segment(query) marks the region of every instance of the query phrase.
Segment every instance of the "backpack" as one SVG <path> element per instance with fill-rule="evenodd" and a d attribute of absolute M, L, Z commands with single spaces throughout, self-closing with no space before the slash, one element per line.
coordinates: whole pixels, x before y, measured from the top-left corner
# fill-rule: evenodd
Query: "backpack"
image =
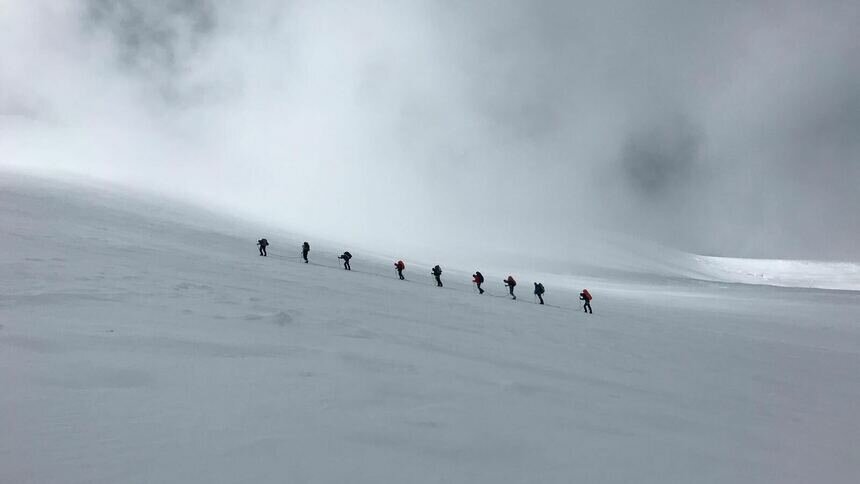
<path fill-rule="evenodd" d="M 583 289 L 582 293 L 581 293 L 585 300 L 590 302 L 592 300 L 592 296 L 590 294 L 587 289 Z"/>
<path fill-rule="evenodd" d="M 480 272 L 476 272 L 476 274 L 475 275 L 479 283 L 483 283 L 484 282 L 484 278 L 482 274 Z"/>
<path fill-rule="evenodd" d="M 432 271 L 434 275 L 441 275 L 442 271 L 439 265 L 436 265 L 433 269 L 433 271 Z"/>
<path fill-rule="evenodd" d="M 509 276 L 507 280 L 505 281 L 507 282 L 509 286 L 513 287 L 516 286 L 516 282 L 512 276 Z"/>
<path fill-rule="evenodd" d="M 352 255 L 347 251 L 348 252 L 344 252 L 343 257 L 343 258 L 347 260 L 351 259 Z"/>
<path fill-rule="evenodd" d="M 535 293 L 540 295 L 544 294 L 545 290 L 544 285 L 543 287 L 542 283 L 536 283 Z"/>
<path fill-rule="evenodd" d="M 405 264 L 402 260 L 395 263 L 395 266 L 401 271 L 405 269 Z"/>
<path fill-rule="evenodd" d="M 309 251 L 310 247 L 308 243 L 306 241 L 303 245 L 303 250 L 308 251 Z"/>
<path fill-rule="evenodd" d="M 264 247 L 269 245 L 268 240 L 264 238 L 259 241 L 259 244 Z"/>

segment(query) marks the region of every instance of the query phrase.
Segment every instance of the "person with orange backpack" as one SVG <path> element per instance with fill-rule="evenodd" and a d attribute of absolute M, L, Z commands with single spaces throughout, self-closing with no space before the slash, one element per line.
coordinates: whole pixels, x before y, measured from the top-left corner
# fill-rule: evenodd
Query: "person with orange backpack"
<path fill-rule="evenodd" d="M 592 299 L 592 297 L 587 289 L 583 289 L 580 295 L 580 300 L 584 301 L 583 308 L 586 313 L 592 314 L 593 312 L 591 308 L 590 302 Z"/>
<path fill-rule="evenodd" d="M 508 288 L 509 288 L 509 292 L 512 297 L 513 300 L 516 300 L 516 297 L 514 293 L 514 287 L 516 286 L 516 282 L 513 277 L 510 275 L 503 281 Z"/>
<path fill-rule="evenodd" d="M 405 269 L 405 264 L 402 260 L 398 260 L 394 265 L 398 276 L 400 280 L 405 280 L 405 278 L 403 274 L 403 270 Z"/>

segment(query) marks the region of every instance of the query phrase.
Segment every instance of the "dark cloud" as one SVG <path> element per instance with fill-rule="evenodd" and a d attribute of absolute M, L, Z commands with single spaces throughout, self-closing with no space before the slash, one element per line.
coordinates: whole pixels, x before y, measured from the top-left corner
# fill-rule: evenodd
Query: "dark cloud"
<path fill-rule="evenodd" d="M 208 0 L 154 0 L 143 2 L 132 2 L 121 0 L 88 0 L 83 20 L 84 29 L 104 29 L 112 35 L 116 42 L 119 60 L 139 73 L 154 69 L 168 70 L 175 73 L 187 65 L 215 30 L 216 22 L 216 10 Z"/>
<path fill-rule="evenodd" d="M 82 27 L 84 32 L 94 35 L 106 34 L 113 41 L 115 62 L 129 75 L 149 80 L 154 90 L 160 94 L 166 102 L 180 104 L 195 101 L 195 90 L 201 88 L 200 83 L 190 87 L 184 83 L 186 72 L 192 69 L 201 56 L 205 56 L 217 26 L 217 10 L 210 0 L 156 0 L 141 2 L 132 2 L 124 0 L 88 0 L 82 18 Z"/>
<path fill-rule="evenodd" d="M 631 133 L 624 144 L 621 163 L 635 192 L 649 199 L 661 199 L 678 192 L 678 188 L 696 181 L 693 178 L 700 151 L 700 134 L 688 122 L 678 116 L 666 121 L 653 120 L 651 125 L 639 128 L 639 132 Z"/>

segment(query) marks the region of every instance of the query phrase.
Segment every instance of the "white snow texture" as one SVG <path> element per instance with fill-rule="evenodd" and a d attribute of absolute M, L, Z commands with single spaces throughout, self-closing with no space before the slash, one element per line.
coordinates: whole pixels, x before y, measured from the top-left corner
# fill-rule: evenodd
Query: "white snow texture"
<path fill-rule="evenodd" d="M 6 177 L 0 180 L 0 482 L 6 483 L 659 483 L 856 483 L 860 477 L 860 298 L 856 265 L 752 261 L 668 255 L 648 273 L 614 268 L 606 274 L 540 274 L 518 269 L 516 259 L 496 261 L 506 272 L 485 271 L 487 295 L 479 296 L 469 282 L 476 267 L 447 267 L 444 260 L 420 262 L 403 253 L 373 258 L 357 248 L 311 241 L 311 264 L 299 263 L 300 244 L 305 239 L 170 204 L 145 202 L 119 194 Z M 594 294 L 594 315 L 583 314 L 576 295 L 585 286 Z M 510 272 L 519 280 L 517 301 L 509 300 L 500 280 Z M 533 280 L 545 283 L 547 306 L 535 305 L 531 293 Z M 352 272 L 345 272 L 335 256 L 345 249 L 353 252 Z M 406 281 L 397 280 L 391 263 L 401 257 L 407 262 Z M 429 268 L 441 263 L 445 288 L 435 288 Z M 271 241 L 268 258 L 259 257 L 254 243 L 262 236 Z"/>

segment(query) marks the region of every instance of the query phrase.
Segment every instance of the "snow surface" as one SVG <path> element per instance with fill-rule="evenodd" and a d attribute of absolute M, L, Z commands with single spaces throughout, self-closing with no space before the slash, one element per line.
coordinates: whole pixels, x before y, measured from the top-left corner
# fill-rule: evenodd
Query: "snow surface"
<path fill-rule="evenodd" d="M 469 283 L 473 267 L 449 268 L 442 259 L 444 288 L 433 287 L 429 261 L 422 266 L 401 253 L 382 259 L 357 250 L 312 242 L 311 265 L 298 263 L 299 238 L 178 206 L 149 204 L 121 194 L 26 182 L 5 176 L 0 185 L 0 483 L 184 483 L 419 482 L 856 483 L 860 474 L 860 292 L 737 284 L 751 278 L 725 275 L 767 273 L 742 261 L 668 257 L 659 272 L 610 270 L 607 277 L 517 272 L 519 301 L 504 297 L 503 272 L 486 271 L 488 295 L 478 296 Z M 575 295 L 583 286 L 592 290 L 595 315 L 582 314 Z M 537 276 L 547 285 L 547 306 L 534 305 L 530 287 Z M 354 254 L 352 273 L 341 270 L 336 255 L 345 248 Z M 779 277 L 803 284 L 803 264 L 794 264 Z M 391 263 L 398 257 L 407 261 L 407 282 L 396 280 Z M 265 235 L 272 243 L 268 259 L 256 255 L 255 240 Z"/>
<path fill-rule="evenodd" d="M 827 262 L 819 261 L 748 259 L 717 257 L 693 256 L 705 278 L 715 280 L 754 284 L 762 284 L 787 287 L 799 287 L 829 289 L 842 289 L 860 291 L 860 264 L 847 262 Z"/>

